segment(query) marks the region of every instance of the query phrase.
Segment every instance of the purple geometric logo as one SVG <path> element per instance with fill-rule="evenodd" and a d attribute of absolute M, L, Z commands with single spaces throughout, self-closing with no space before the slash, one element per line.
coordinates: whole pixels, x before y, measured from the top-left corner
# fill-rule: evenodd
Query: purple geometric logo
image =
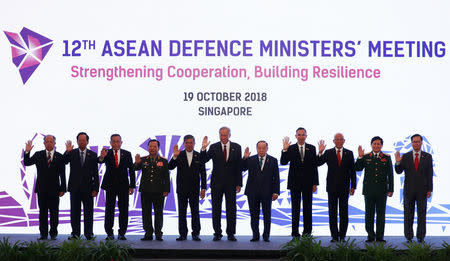
<path fill-rule="evenodd" d="M 5 34 L 11 44 L 12 61 L 19 71 L 24 85 L 43 60 L 47 54 L 53 43 L 52 40 L 45 37 L 27 28 L 23 27 L 20 33 L 16 33 L 4 31 Z"/>

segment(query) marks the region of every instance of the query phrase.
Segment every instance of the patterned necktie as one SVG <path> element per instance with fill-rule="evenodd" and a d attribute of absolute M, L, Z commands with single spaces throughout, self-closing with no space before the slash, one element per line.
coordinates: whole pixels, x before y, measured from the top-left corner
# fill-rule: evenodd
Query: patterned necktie
<path fill-rule="evenodd" d="M 420 155 L 417 153 L 415 153 L 415 156 L 414 165 L 416 172 L 418 170 L 419 160 L 418 156 Z"/>
<path fill-rule="evenodd" d="M 224 151 L 223 149 L 224 155 L 224 160 L 226 163 L 227 159 L 227 149 L 225 144 L 224 147 Z"/>
<path fill-rule="evenodd" d="M 48 152 L 47 160 L 48 164 L 48 168 L 50 166 L 52 159 L 51 158 L 51 154 L 52 153 Z"/>
<path fill-rule="evenodd" d="M 300 153 L 302 163 L 304 159 L 303 146 L 300 147 Z"/>
<path fill-rule="evenodd" d="M 259 161 L 261 170 L 262 170 L 263 162 L 263 156 L 262 158 L 261 156 Z"/>
<path fill-rule="evenodd" d="M 337 152 L 338 166 L 342 165 L 341 164 L 341 160 L 340 149 L 338 149 Z"/>
<path fill-rule="evenodd" d="M 84 153 L 82 150 L 81 152 L 80 158 L 81 162 L 81 166 L 85 165 L 84 164 Z"/>
<path fill-rule="evenodd" d="M 115 156 L 114 154 L 116 168 L 118 168 L 119 163 L 118 162 L 118 157 L 117 150 L 115 150 Z"/>

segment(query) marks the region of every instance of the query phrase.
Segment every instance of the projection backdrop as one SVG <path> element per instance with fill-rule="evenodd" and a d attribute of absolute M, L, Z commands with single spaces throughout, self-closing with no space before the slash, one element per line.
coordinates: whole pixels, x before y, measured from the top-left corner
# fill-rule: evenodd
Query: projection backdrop
<path fill-rule="evenodd" d="M 171 158 L 174 144 L 181 145 L 184 134 L 193 134 L 197 140 L 196 149 L 200 149 L 202 139 L 206 134 L 212 142 L 218 141 L 218 130 L 222 125 L 231 127 L 231 140 L 249 148 L 254 155 L 257 140 L 265 139 L 269 145 L 269 154 L 280 158 L 283 137 L 288 136 L 295 143 L 295 128 L 302 126 L 308 130 L 307 142 L 315 145 L 323 138 L 331 149 L 334 134 L 341 131 L 346 137 L 345 147 L 357 154 L 358 144 L 370 152 L 370 139 L 377 134 L 385 140 L 383 151 L 394 157 L 394 151 L 406 152 L 411 149 L 409 137 L 416 132 L 424 135 L 424 150 L 432 154 L 434 161 L 434 191 L 428 205 L 427 235 L 448 235 L 450 219 L 450 197 L 447 190 L 450 183 L 450 143 L 448 137 L 450 104 L 448 47 L 450 23 L 448 1 L 331 1 L 101 1 L 10 1 L 2 3 L 0 10 L 1 31 L 0 45 L 2 146 L 0 152 L 0 233 L 38 233 L 38 212 L 36 196 L 33 192 L 36 168 L 23 166 L 23 154 L 26 140 L 33 140 L 35 147 L 32 152 L 43 149 L 43 134 L 56 135 L 57 151 L 64 152 L 66 139 L 74 142 L 77 132 L 85 131 L 91 136 L 89 148 L 99 153 L 103 146 L 109 146 L 110 134 L 121 133 L 123 140 L 123 149 L 146 156 L 148 138 L 155 138 L 161 141 L 160 155 Z M 287 166 L 280 166 L 281 195 L 272 205 L 272 235 L 289 235 L 291 219 L 290 197 L 287 188 Z M 386 235 L 403 235 L 403 175 L 395 175 L 394 196 L 387 200 Z M 329 235 L 327 201 L 325 186 L 327 166 L 319 167 L 320 184 L 313 200 L 313 235 Z M 362 184 L 363 173 L 358 173 L 358 187 L 354 196 L 349 198 L 350 218 L 349 235 L 365 235 Z M 165 203 L 163 233 L 177 235 L 176 171 L 171 171 L 171 191 Z M 237 195 L 237 230 L 239 235 L 251 235 L 249 211 L 246 197 L 242 192 Z M 130 221 L 128 233 L 142 234 L 140 194 L 136 192 L 130 199 Z M 202 234 L 212 234 L 210 189 L 208 180 L 207 196 L 200 204 Z M 105 198 L 103 190 L 95 200 L 95 234 L 104 234 L 103 223 Z M 69 198 L 67 193 L 60 202 L 60 233 L 70 233 Z M 209 178 L 212 166 L 210 161 L 207 165 Z M 100 165 L 100 178 L 106 170 Z M 141 172 L 137 172 L 137 187 Z M 245 185 L 247 173 L 243 173 Z"/>

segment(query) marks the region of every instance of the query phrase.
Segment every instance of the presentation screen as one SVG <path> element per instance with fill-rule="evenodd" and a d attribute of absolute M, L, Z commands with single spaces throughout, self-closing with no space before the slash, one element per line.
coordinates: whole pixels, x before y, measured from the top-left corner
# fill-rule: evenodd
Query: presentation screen
<path fill-rule="evenodd" d="M 423 134 L 423 150 L 433 155 L 433 192 L 427 207 L 427 235 L 448 235 L 450 219 L 450 162 L 449 119 L 450 106 L 449 53 L 450 5 L 448 1 L 293 1 L 82 1 L 69 3 L 58 1 L 7 1 L 0 5 L 1 30 L 0 43 L 2 148 L 0 152 L 0 233 L 38 233 L 38 206 L 35 192 L 36 168 L 23 163 L 25 144 L 30 139 L 34 146 L 31 154 L 44 149 L 43 136 L 50 134 L 56 136 L 56 151 L 64 153 L 66 140 L 76 145 L 76 135 L 82 131 L 90 135 L 88 148 L 99 154 L 103 147 L 110 147 L 110 136 L 116 132 L 122 136 L 122 148 L 145 157 L 148 139 L 158 139 L 161 144 L 159 155 L 171 159 L 174 145 L 182 146 L 184 134 L 195 136 L 195 150 L 200 151 L 203 137 L 207 136 L 212 143 L 219 141 L 219 128 L 226 126 L 231 129 L 231 140 L 256 155 L 256 142 L 266 140 L 269 154 L 280 160 L 285 136 L 295 145 L 295 130 L 301 126 L 307 130 L 307 142 L 317 147 L 320 140 L 325 140 L 327 150 L 334 147 L 333 138 L 337 132 L 344 134 L 346 147 L 357 157 L 359 144 L 369 154 L 371 137 L 380 136 L 385 141 L 382 150 L 395 161 L 394 152 L 406 153 L 411 150 L 411 134 Z M 288 166 L 279 165 L 281 194 L 272 204 L 272 235 L 291 235 L 291 198 L 287 186 Z M 386 236 L 403 236 L 403 190 L 404 174 L 394 174 L 394 194 L 386 200 Z M 329 235 L 328 206 L 326 187 L 327 165 L 319 167 L 319 186 L 313 197 L 313 235 Z M 365 209 L 362 192 L 364 172 L 358 172 L 356 194 L 349 197 L 349 236 L 366 235 L 364 223 Z M 178 235 L 178 217 L 176 187 L 177 170 L 170 171 L 171 190 L 165 201 L 163 231 L 165 235 Z M 248 172 L 243 172 L 243 189 L 237 195 L 237 235 L 251 235 L 249 207 L 244 191 Z M 212 161 L 207 164 L 207 195 L 200 203 L 201 235 L 212 235 L 210 178 Z M 128 234 L 143 234 L 140 193 L 136 191 L 130 198 Z M 94 201 L 94 234 L 104 234 L 105 191 L 101 190 Z M 60 198 L 59 233 L 70 233 L 70 193 Z M 105 172 L 105 165 L 99 165 L 100 182 Z M 142 172 L 136 171 L 138 189 Z M 222 227 L 226 227 L 224 201 Z"/>

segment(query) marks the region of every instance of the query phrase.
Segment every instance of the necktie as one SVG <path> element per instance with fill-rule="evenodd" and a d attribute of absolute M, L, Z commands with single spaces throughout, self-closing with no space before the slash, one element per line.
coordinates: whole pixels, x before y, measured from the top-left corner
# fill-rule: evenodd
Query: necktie
<path fill-rule="evenodd" d="M 81 166 L 85 165 L 84 164 L 84 153 L 82 150 L 81 152 L 80 158 L 81 162 Z"/>
<path fill-rule="evenodd" d="M 227 159 L 227 149 L 225 144 L 224 147 L 224 151 L 223 149 L 224 155 L 224 160 L 226 163 Z"/>
<path fill-rule="evenodd" d="M 263 162 L 263 157 L 260 157 L 259 164 L 260 162 L 260 167 L 262 170 Z"/>
<path fill-rule="evenodd" d="M 338 149 L 337 152 L 338 166 L 342 165 L 341 164 L 341 160 L 340 149 Z"/>
<path fill-rule="evenodd" d="M 303 162 L 304 158 L 303 148 L 301 145 L 300 150 L 301 161 Z"/>
<path fill-rule="evenodd" d="M 114 156 L 115 160 L 116 168 L 118 168 L 118 164 L 119 166 L 118 161 L 118 157 L 117 150 L 115 150 L 115 155 Z"/>
<path fill-rule="evenodd" d="M 420 155 L 417 153 L 415 153 L 415 156 L 414 165 L 416 172 L 418 170 L 419 160 L 418 156 Z"/>
<path fill-rule="evenodd" d="M 48 152 L 47 160 L 48 164 L 49 167 L 50 165 L 52 160 L 51 159 L 51 154 L 52 153 Z"/>

